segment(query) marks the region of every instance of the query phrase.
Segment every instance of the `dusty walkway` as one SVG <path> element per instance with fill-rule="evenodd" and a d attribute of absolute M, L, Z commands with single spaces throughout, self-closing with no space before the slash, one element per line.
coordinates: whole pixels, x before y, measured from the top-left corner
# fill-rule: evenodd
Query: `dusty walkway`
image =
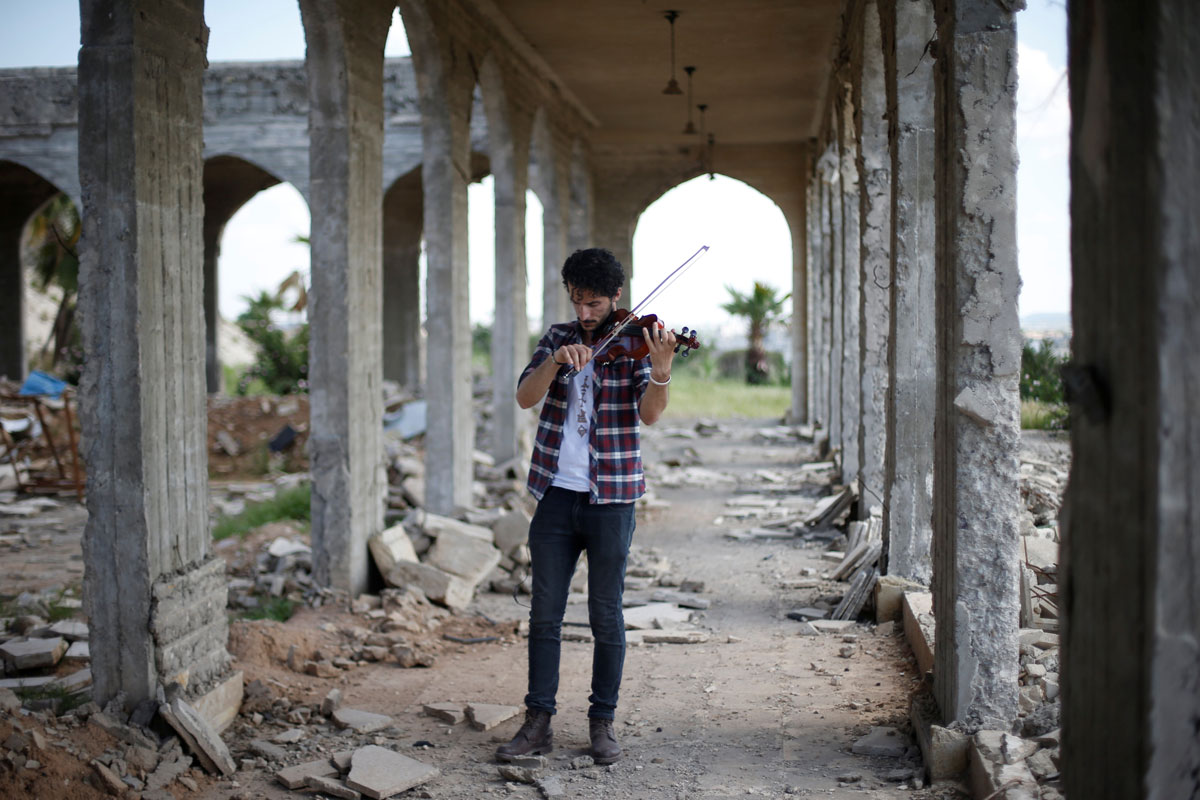
<path fill-rule="evenodd" d="M 708 644 L 654 644 L 629 648 L 617 731 L 628 757 L 609 768 L 570 769 L 570 760 L 586 751 L 586 703 L 590 673 L 590 644 L 565 642 L 552 770 L 562 780 L 569 798 L 625 797 L 662 800 L 739 797 L 930 797 L 901 779 L 919 765 L 914 749 L 907 758 L 871 758 L 850 754 L 850 745 L 873 725 L 903 726 L 908 695 L 917 678 L 901 637 L 877 635 L 871 625 L 858 625 L 850 635 L 797 636 L 798 624 L 784 617 L 788 609 L 813 604 L 823 589 L 790 590 L 780 587 L 809 570 L 828 571 L 816 548 L 795 541 L 730 541 L 715 522 L 734 493 L 764 490 L 756 470 L 793 471 L 812 456 L 805 444 L 754 441 L 756 425 L 742 422 L 708 438 L 683 440 L 656 431 L 646 438 L 647 461 L 690 445 L 705 467 L 737 475 L 743 482 L 716 488 L 658 489 L 657 495 L 671 506 L 643 513 L 634 542 L 669 559 L 676 577 L 702 581 L 711 604 L 700 623 L 712 632 Z M 518 719 L 485 734 L 463 725 L 448 726 L 420 713 L 425 702 L 472 701 L 519 705 L 525 690 L 524 640 L 510 634 L 501 643 L 461 646 L 428 669 L 397 670 L 393 664 L 357 668 L 338 683 L 252 666 L 248 671 L 292 685 L 310 683 L 312 698 L 340 684 L 345 705 L 390 714 L 396 726 L 376 735 L 376 741 L 437 765 L 443 775 L 412 794 L 428 798 L 540 797 L 536 787 L 503 781 L 490 754 L 517 729 Z M 261 773 L 239 773 L 237 787 L 221 781 L 203 796 L 214 798 L 248 790 L 251 796 L 282 798 L 294 796 Z M 505 595 L 481 595 L 477 607 L 509 632 L 528 613 Z M 314 624 L 311 611 L 292 624 Z M 432 748 L 412 749 L 417 742 L 432 742 Z M 825 594 L 841 590 L 824 583 Z"/>

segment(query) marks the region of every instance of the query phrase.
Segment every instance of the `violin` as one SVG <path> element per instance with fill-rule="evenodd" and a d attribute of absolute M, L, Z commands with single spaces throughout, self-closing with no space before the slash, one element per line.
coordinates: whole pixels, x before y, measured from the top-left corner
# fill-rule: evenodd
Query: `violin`
<path fill-rule="evenodd" d="M 597 348 L 599 352 L 593 359 L 596 363 L 608 363 L 622 357 L 628 357 L 636 360 L 646 357 L 649 353 L 649 346 L 641 330 L 664 327 L 655 314 L 636 315 L 626 309 L 615 309 L 608 327 L 618 331 L 615 337 L 611 334 L 601 341 Z M 679 353 L 686 358 L 691 351 L 702 347 L 694 331 L 685 326 L 680 332 L 670 331 L 676 335 L 675 353 Z"/>

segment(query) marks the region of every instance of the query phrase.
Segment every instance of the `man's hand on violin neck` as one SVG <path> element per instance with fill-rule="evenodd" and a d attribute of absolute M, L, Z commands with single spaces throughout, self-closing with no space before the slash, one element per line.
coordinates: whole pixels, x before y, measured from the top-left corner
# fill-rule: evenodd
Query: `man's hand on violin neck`
<path fill-rule="evenodd" d="M 570 364 L 576 371 L 581 370 L 592 359 L 593 353 L 591 347 L 583 344 L 566 344 L 557 349 L 552 356 L 555 363 L 561 365 Z"/>
<path fill-rule="evenodd" d="M 643 334 L 646 340 L 651 362 L 651 374 L 654 379 L 661 382 L 669 379 L 677 340 L 674 332 L 663 327 L 661 323 L 643 329 Z"/>

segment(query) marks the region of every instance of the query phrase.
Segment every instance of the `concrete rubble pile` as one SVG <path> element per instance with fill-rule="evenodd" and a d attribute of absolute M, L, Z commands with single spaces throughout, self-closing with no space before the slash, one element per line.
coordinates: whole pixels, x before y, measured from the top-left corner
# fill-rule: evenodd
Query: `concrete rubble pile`
<path fill-rule="evenodd" d="M 74 618 L 83 604 L 68 590 L 54 590 L 44 594 L 23 593 L 5 607 L 9 615 L 0 617 L 0 688 L 18 692 L 25 697 L 29 708 L 55 711 L 64 706 L 77 705 L 90 699 L 91 678 L 88 625 Z"/>

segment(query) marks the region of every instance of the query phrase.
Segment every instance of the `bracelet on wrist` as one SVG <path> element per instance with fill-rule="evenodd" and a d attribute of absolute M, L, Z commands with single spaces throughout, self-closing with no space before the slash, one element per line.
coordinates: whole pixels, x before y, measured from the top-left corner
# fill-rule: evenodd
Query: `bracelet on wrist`
<path fill-rule="evenodd" d="M 671 376 L 669 375 L 666 381 L 659 381 L 654 378 L 652 374 L 648 376 L 650 383 L 657 386 L 667 386 L 671 381 Z"/>

